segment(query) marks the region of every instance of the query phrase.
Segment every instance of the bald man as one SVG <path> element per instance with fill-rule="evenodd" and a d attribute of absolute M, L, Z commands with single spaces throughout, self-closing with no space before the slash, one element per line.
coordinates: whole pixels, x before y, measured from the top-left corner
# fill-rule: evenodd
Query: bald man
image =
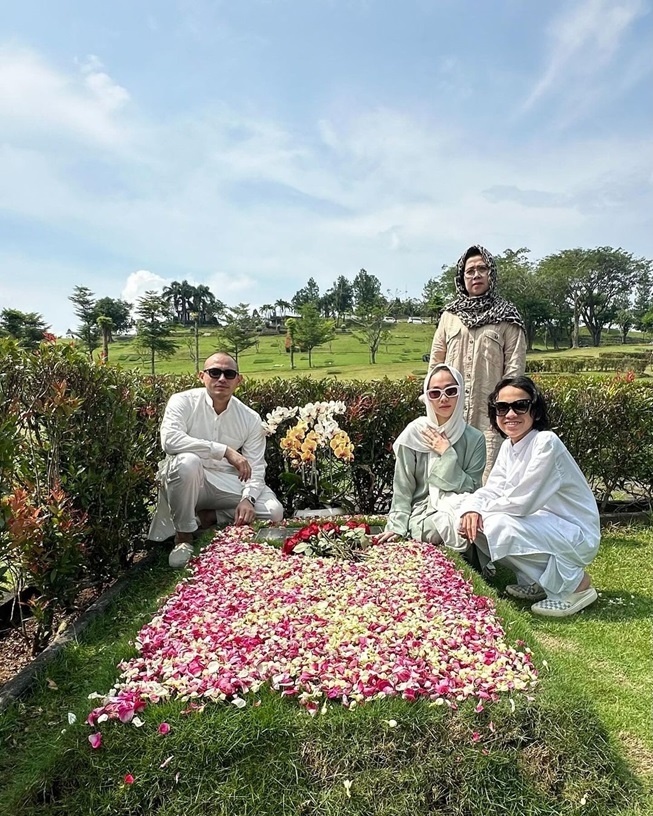
<path fill-rule="evenodd" d="M 242 379 L 235 360 L 226 352 L 217 352 L 207 359 L 199 375 L 204 387 L 192 389 L 172 395 L 166 406 L 160 432 L 162 447 L 167 457 L 159 464 L 158 480 L 160 486 L 158 503 L 148 536 L 150 540 L 163 541 L 174 535 L 174 547 L 169 558 L 170 567 L 177 568 L 184 566 L 193 553 L 193 533 L 199 528 L 205 528 L 217 523 L 242 525 L 249 524 L 256 518 L 278 521 L 283 517 L 282 505 L 264 481 L 266 440 L 260 415 L 233 396 Z"/>

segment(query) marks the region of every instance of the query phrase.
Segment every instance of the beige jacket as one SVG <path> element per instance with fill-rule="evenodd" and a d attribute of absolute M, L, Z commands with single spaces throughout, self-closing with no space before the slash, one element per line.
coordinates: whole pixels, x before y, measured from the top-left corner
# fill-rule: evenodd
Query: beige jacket
<path fill-rule="evenodd" d="M 493 465 L 502 441 L 501 437 L 491 429 L 487 413 L 487 398 L 499 381 L 505 377 L 522 375 L 525 369 L 526 339 L 523 329 L 518 325 L 506 322 L 486 325 L 470 329 L 465 326 L 456 315 L 445 311 L 442 315 L 435 333 L 431 350 L 430 367 L 438 363 L 445 363 L 456 368 L 463 374 L 465 385 L 465 409 L 464 418 L 466 422 L 484 433 L 486 439 L 487 463 L 483 479 L 484 484 Z"/>

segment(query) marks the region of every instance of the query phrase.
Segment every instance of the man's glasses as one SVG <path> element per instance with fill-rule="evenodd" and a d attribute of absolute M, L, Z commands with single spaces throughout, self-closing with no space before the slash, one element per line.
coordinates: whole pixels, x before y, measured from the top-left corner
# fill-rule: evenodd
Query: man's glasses
<path fill-rule="evenodd" d="M 211 379 L 219 380 L 223 375 L 226 380 L 231 380 L 235 379 L 238 375 L 238 371 L 233 369 L 224 369 L 216 367 L 212 367 L 204 370 L 202 372 L 208 374 Z"/>
<path fill-rule="evenodd" d="M 471 279 L 477 274 L 482 277 L 488 274 L 489 270 L 489 267 L 483 264 L 484 265 L 478 265 L 465 269 L 464 273 L 464 277 Z"/>
<path fill-rule="evenodd" d="M 427 397 L 433 401 L 441 399 L 443 395 L 449 398 L 459 396 L 460 390 L 458 385 L 452 385 L 444 388 L 445 389 L 434 388 L 427 390 Z"/>
<path fill-rule="evenodd" d="M 533 401 L 530 399 L 521 399 L 511 402 L 498 402 L 494 403 L 494 408 L 498 416 L 506 416 L 508 412 L 512 409 L 515 414 L 525 414 L 529 412 Z"/>

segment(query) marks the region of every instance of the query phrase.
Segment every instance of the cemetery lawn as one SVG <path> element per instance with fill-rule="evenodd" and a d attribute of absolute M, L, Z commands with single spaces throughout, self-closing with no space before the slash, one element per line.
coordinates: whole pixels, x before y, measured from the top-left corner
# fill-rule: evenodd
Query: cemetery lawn
<path fill-rule="evenodd" d="M 591 571 L 600 601 L 579 615 L 568 619 L 534 619 L 523 604 L 506 600 L 500 591 L 510 577 L 500 573 L 494 589 L 470 572 L 477 593 L 498 598 L 498 610 L 510 642 L 524 640 L 532 649 L 542 682 L 532 701 L 519 701 L 515 712 L 502 700 L 480 715 L 466 704 L 453 716 L 445 707 L 390 699 L 360 705 L 354 712 L 332 704 L 327 712 L 311 719 L 295 702 L 266 691 L 259 692 L 260 706 L 248 705 L 240 710 L 226 704 L 207 704 L 204 710 L 183 713 L 188 704 L 175 701 L 146 708 L 143 728 L 117 723 L 105 724 L 105 746 L 92 751 L 84 718 L 97 703 L 87 699 L 90 692 L 106 692 L 117 679 L 116 663 L 134 653 L 130 642 L 176 585 L 180 575 L 169 570 L 163 548 L 100 619 L 46 669 L 30 695 L 0 714 L 0 814 L 88 816 L 98 814 L 269 816 L 335 816 L 339 814 L 398 816 L 439 813 L 454 816 L 561 816 L 565 814 L 640 816 L 652 812 L 653 748 L 650 701 L 653 527 L 606 529 L 600 551 Z M 468 739 L 474 728 L 484 734 L 480 743 Z M 168 735 L 157 732 L 162 721 L 171 724 Z M 497 731 L 487 732 L 490 717 Z"/>
<path fill-rule="evenodd" d="M 368 348 L 358 341 L 352 332 L 338 333 L 332 342 L 314 349 L 312 353 L 312 367 L 308 368 L 308 354 L 295 353 L 295 369 L 290 368 L 290 356 L 285 350 L 283 335 L 261 335 L 257 348 L 252 346 L 239 356 L 239 368 L 246 376 L 261 379 L 276 377 L 311 376 L 317 378 L 332 376 L 341 379 L 359 379 L 366 380 L 387 377 L 391 379 L 399 379 L 411 374 L 421 379 L 427 373 L 427 364 L 421 357 L 430 353 L 435 326 L 430 324 L 408 324 L 400 322 L 394 325 L 387 342 L 381 344 L 374 365 L 370 364 Z M 653 347 L 645 343 L 622 346 L 611 336 L 607 335 L 606 340 L 610 345 L 559 350 L 536 348 L 528 356 L 528 360 L 550 357 L 596 357 L 605 351 L 650 351 Z M 174 335 L 179 345 L 172 359 L 156 361 L 156 373 L 188 374 L 196 369 L 190 351 L 193 346 L 192 333 L 180 330 Z M 136 351 L 132 340 L 118 337 L 109 348 L 109 362 L 124 367 L 149 372 L 149 361 Z M 201 363 L 221 345 L 217 333 L 214 328 L 200 333 L 199 342 Z M 653 375 L 653 370 L 649 367 L 646 372 Z"/>

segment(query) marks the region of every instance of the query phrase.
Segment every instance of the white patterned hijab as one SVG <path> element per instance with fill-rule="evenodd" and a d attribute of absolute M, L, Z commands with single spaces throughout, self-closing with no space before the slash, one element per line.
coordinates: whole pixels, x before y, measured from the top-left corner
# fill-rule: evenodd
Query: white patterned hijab
<path fill-rule="evenodd" d="M 426 445 L 422 436 L 422 432 L 425 428 L 430 427 L 445 435 L 452 445 L 460 439 L 466 429 L 466 424 L 463 418 L 464 406 L 464 381 L 461 372 L 451 366 L 443 364 L 439 364 L 428 371 L 423 384 L 423 391 L 419 398 L 425 405 L 426 411 L 426 416 L 419 417 L 407 425 L 394 442 L 393 449 L 396 453 L 398 447 L 402 445 L 419 452 L 427 452 L 434 456 L 439 456 Z M 456 406 L 451 416 L 443 425 L 439 425 L 433 402 L 427 398 L 427 393 L 432 376 L 441 369 L 447 370 L 451 375 L 459 387 L 459 394 Z"/>

